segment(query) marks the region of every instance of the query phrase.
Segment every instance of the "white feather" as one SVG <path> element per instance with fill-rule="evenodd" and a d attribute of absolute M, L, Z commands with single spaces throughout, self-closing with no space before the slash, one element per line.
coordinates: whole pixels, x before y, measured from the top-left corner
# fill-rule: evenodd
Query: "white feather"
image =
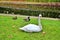
<path fill-rule="evenodd" d="M 38 32 L 42 30 L 42 27 L 40 23 L 40 16 L 39 14 L 39 19 L 38 24 L 39 22 L 39 26 L 38 26 L 34 24 L 29 24 L 21 28 L 18 29 L 28 32 Z"/>

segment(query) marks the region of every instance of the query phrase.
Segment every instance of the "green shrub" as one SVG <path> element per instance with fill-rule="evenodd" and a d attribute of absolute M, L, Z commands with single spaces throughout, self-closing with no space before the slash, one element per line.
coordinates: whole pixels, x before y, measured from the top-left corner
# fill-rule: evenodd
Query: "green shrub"
<path fill-rule="evenodd" d="M 59 18 L 58 15 L 59 17 L 60 13 L 56 12 L 48 11 L 41 11 L 40 9 L 40 11 L 28 10 L 15 9 L 7 8 L 1 8 L 0 6 L 0 13 L 4 13 L 5 10 L 5 14 L 7 10 L 8 12 L 8 14 L 12 14 L 13 11 L 15 15 L 16 14 L 19 14 L 24 15 L 37 16 L 40 14 L 42 14 L 43 17 L 48 17 Z"/>

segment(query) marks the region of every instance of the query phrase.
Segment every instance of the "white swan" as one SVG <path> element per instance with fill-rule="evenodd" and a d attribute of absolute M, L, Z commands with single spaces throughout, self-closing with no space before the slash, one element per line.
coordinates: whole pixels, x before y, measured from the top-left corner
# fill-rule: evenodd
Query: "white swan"
<path fill-rule="evenodd" d="M 38 22 L 39 26 L 34 24 L 29 24 L 21 28 L 18 29 L 25 31 L 26 32 L 40 32 L 42 30 L 42 26 L 40 22 L 40 19 L 41 13 L 38 18 Z"/>

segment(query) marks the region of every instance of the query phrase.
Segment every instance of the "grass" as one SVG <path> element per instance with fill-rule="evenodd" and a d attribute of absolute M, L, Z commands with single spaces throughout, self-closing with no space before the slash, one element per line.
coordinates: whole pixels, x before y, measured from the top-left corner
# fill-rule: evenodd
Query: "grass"
<path fill-rule="evenodd" d="M 59 0 L 28 0 L 26 1 L 33 2 L 60 2 Z"/>
<path fill-rule="evenodd" d="M 24 1 L 35 2 L 60 2 L 59 0 L 0 0 L 1 1 Z"/>
<path fill-rule="evenodd" d="M 42 18 L 41 22 L 43 27 L 43 31 L 47 33 L 43 34 L 41 33 L 43 32 L 35 33 L 27 33 L 20 30 L 19 29 L 19 28 L 24 26 L 30 23 L 33 23 L 37 25 L 38 23 L 36 18 L 31 18 L 31 21 L 29 22 L 25 22 L 22 17 L 18 17 L 18 19 L 16 20 L 12 20 L 12 17 L 8 16 L 0 16 L 0 40 L 60 40 L 60 20 L 48 20 L 44 19 L 44 21 Z"/>

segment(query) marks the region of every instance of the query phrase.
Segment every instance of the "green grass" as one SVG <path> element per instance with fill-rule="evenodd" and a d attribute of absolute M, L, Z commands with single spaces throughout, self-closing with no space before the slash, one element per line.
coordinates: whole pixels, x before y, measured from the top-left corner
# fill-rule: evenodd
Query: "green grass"
<path fill-rule="evenodd" d="M 25 22 L 22 17 L 18 17 L 18 19 L 16 20 L 12 20 L 12 17 L 8 16 L 0 16 L 0 40 L 60 40 L 60 21 L 58 20 L 41 20 L 42 25 L 43 27 L 43 31 L 47 33 L 44 35 L 43 36 L 42 32 L 36 33 L 27 33 L 20 30 L 19 29 L 19 28 L 24 26 L 30 23 L 33 23 L 37 25 L 38 23 L 36 18 L 31 18 L 31 21 L 29 22 Z M 13 28 L 13 26 L 14 26 L 14 27 Z"/>
<path fill-rule="evenodd" d="M 60 0 L 27 0 L 25 1 L 34 2 L 60 2 Z"/>
<path fill-rule="evenodd" d="M 29 1 L 29 2 L 60 2 L 60 0 L 25 0 L 25 1 Z M 12 0 L 0 0 L 0 1 L 12 1 Z M 19 1 L 19 0 L 15 0 L 15 1 Z M 21 1 L 21 0 L 20 0 Z"/>

